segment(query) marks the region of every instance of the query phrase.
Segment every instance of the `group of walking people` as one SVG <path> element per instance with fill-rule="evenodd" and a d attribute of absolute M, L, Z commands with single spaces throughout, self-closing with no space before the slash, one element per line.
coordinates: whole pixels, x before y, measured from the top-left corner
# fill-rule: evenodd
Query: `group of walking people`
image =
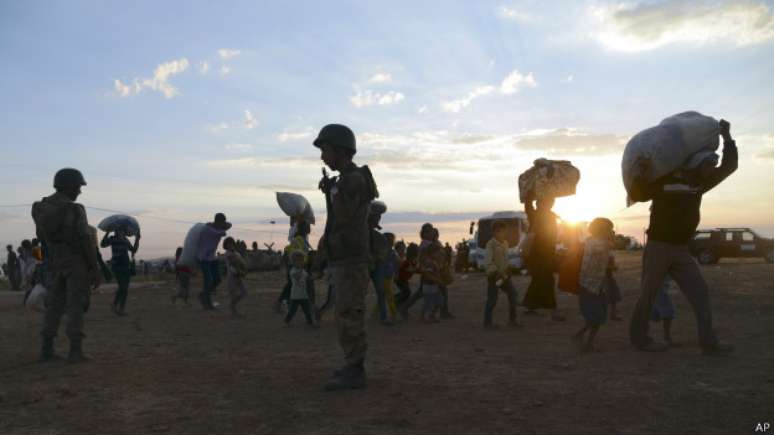
<path fill-rule="evenodd" d="M 326 227 L 315 252 L 308 242 L 310 226 L 302 219 L 293 219 L 287 256 L 287 284 L 277 302 L 289 301 L 285 321 L 289 323 L 300 307 L 310 325 L 315 326 L 327 309 L 334 306 L 338 339 L 345 361 L 324 387 L 328 390 L 363 388 L 366 384 L 367 341 L 365 327 L 367 287 L 373 282 L 377 298 L 376 315 L 385 326 L 395 323 L 398 314 L 407 319 L 411 307 L 422 298 L 421 320 L 432 324 L 443 318 L 454 318 L 449 309 L 449 286 L 452 282 L 450 249 L 440 243 L 438 230 L 428 223 L 420 229 L 421 244 L 396 242 L 394 234 L 381 232 L 380 220 L 387 207 L 377 199 L 380 195 L 369 167 L 356 165 L 353 160 L 357 150 L 354 132 L 341 123 L 324 126 L 313 143 L 320 151 L 323 164 L 339 174 L 331 178 L 325 169 L 318 185 L 325 197 L 327 212 Z M 720 344 L 713 330 L 708 288 L 686 245 L 697 228 L 702 195 L 728 177 L 737 167 L 737 153 L 728 122 L 720 121 L 725 150 L 721 166 L 706 160 L 652 183 L 638 179 L 633 199 L 653 202 L 643 264 L 642 292 L 630 322 L 631 343 L 642 351 L 661 351 L 669 348 L 648 336 L 648 324 L 654 304 L 668 274 L 688 297 L 697 319 L 700 343 L 705 354 L 726 356 L 733 348 Z M 83 314 L 87 307 L 89 290 L 97 286 L 99 273 L 95 230 L 89 226 L 84 207 L 75 202 L 86 182 L 80 171 L 66 167 L 54 176 L 55 193 L 33 204 L 32 214 L 48 270 L 49 287 L 42 336 L 41 362 L 55 361 L 54 342 L 62 315 L 67 313 L 67 335 L 70 341 L 69 361 L 82 362 Z M 530 197 L 525 208 L 532 229 L 528 267 L 532 278 L 523 302 L 529 313 L 542 309 L 550 310 L 553 321 L 565 320 L 556 309 L 555 283 L 556 261 L 556 217 L 551 210 L 554 202 L 552 197 Z M 590 227 L 592 237 L 584 244 L 578 289 L 580 310 L 587 323 L 575 337 L 586 338 L 585 349 L 591 348 L 592 339 L 607 316 L 609 279 L 614 268 L 610 260 L 612 221 L 597 218 Z M 507 247 L 502 224 L 495 222 L 494 237 L 487 246 L 487 300 L 484 311 L 484 326 L 493 328 L 493 312 L 500 290 L 510 298 L 509 323 L 517 327 L 516 296 L 507 262 Z M 201 232 L 196 259 L 203 276 L 203 287 L 197 298 L 206 310 L 216 309 L 213 295 L 222 278 L 216 251 L 231 225 L 221 212 Z M 139 248 L 139 236 L 132 244 L 120 230 L 104 237 L 100 246 L 111 247 L 113 270 L 120 285 L 112 309 L 119 314 L 124 313 L 128 283 L 127 261 Z M 237 304 L 244 296 L 246 266 L 237 241 L 227 237 L 222 244 L 226 252 L 226 273 L 232 313 L 238 317 Z M 178 263 L 176 268 L 180 289 L 173 299 L 188 299 L 191 270 Z M 313 281 L 328 276 L 328 300 L 317 309 Z M 414 274 L 420 276 L 419 286 L 413 293 L 409 282 Z M 649 162 L 641 161 L 640 168 L 644 175 Z"/>
<path fill-rule="evenodd" d="M 40 244 L 37 238 L 23 239 L 15 251 L 12 245 L 6 245 L 6 261 L 2 266 L 2 271 L 14 291 L 25 290 L 25 300 L 27 295 L 36 282 L 36 268 L 43 260 Z"/>

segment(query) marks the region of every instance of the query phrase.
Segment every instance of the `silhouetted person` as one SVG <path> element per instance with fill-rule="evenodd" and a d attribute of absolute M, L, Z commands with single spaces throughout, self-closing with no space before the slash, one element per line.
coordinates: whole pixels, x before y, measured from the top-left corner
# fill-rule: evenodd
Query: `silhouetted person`
<path fill-rule="evenodd" d="M 708 285 L 689 249 L 689 242 L 693 239 L 700 220 L 701 197 L 724 180 L 738 168 L 738 152 L 735 143 L 730 134 L 730 124 L 724 120 L 720 120 L 720 132 L 723 138 L 723 161 L 717 168 L 717 155 L 713 153 L 699 153 L 689 158 L 683 168 L 658 180 L 648 183 L 643 179 L 651 163 L 647 160 L 638 161 L 638 176 L 635 176 L 630 195 L 634 201 L 652 201 L 647 241 L 643 256 L 642 291 L 630 323 L 630 339 L 632 344 L 640 350 L 651 351 L 664 351 L 670 347 L 662 343 L 655 343 L 648 333 L 648 324 L 654 302 L 667 276 L 671 276 L 688 299 L 696 315 L 700 344 L 704 353 L 710 355 L 727 355 L 733 351 L 733 347 L 719 344 L 713 328 Z"/>

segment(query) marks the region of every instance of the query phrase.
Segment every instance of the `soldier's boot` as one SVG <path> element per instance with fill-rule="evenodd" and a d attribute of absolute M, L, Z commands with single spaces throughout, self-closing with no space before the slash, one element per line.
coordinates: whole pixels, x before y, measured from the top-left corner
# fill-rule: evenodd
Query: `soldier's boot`
<path fill-rule="evenodd" d="M 44 363 L 58 361 L 62 358 L 55 354 L 54 351 L 53 338 L 44 338 L 41 350 L 41 354 L 38 362 Z"/>
<path fill-rule="evenodd" d="M 91 359 L 85 356 L 82 351 L 81 341 L 71 341 L 70 346 L 70 351 L 68 355 L 68 363 L 73 364 L 81 363 L 90 361 Z"/>
<path fill-rule="evenodd" d="M 362 360 L 360 363 L 352 365 L 339 369 L 334 372 L 334 378 L 329 383 L 325 385 L 325 390 L 330 391 L 335 391 L 366 388 L 366 373 L 363 362 Z"/>

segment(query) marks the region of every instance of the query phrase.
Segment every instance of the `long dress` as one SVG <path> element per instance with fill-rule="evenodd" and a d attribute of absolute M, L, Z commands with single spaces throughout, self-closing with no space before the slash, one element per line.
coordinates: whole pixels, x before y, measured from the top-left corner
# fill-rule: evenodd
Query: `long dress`
<path fill-rule="evenodd" d="M 555 293 L 556 245 L 557 234 L 556 215 L 550 211 L 534 210 L 529 203 L 526 208 L 530 226 L 530 231 L 534 233 L 534 239 L 527 262 L 527 267 L 531 276 L 531 281 L 522 304 L 529 310 L 542 309 L 555 309 L 557 305 Z"/>

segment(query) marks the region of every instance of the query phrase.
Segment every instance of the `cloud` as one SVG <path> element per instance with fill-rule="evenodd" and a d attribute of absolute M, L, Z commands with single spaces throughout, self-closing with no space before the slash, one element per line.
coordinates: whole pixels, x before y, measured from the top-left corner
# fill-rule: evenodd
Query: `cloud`
<path fill-rule="evenodd" d="M 569 84 L 574 82 L 574 75 L 570 74 L 561 81 L 564 83 L 565 83 Z"/>
<path fill-rule="evenodd" d="M 774 160 L 774 149 L 770 149 L 770 150 L 765 151 L 757 155 L 758 158 L 763 159 L 770 159 Z"/>
<path fill-rule="evenodd" d="M 220 69 L 220 74 L 221 76 L 225 76 L 231 73 L 231 67 L 226 65 L 222 65 Z"/>
<path fill-rule="evenodd" d="M 314 130 L 310 127 L 309 127 L 304 130 L 296 132 L 283 132 L 277 135 L 277 139 L 281 142 L 298 141 L 311 138 L 314 134 Z"/>
<path fill-rule="evenodd" d="M 359 108 L 375 105 L 390 105 L 399 103 L 405 99 L 405 95 L 399 92 L 391 91 L 383 93 L 376 92 L 368 89 L 362 90 L 356 87 L 356 90 L 354 95 L 350 97 L 350 102 L 354 107 Z"/>
<path fill-rule="evenodd" d="M 224 122 L 220 122 L 222 123 L 213 124 L 209 124 L 205 126 L 205 131 L 209 132 L 210 133 L 218 133 L 229 128 L 229 127 L 228 123 Z"/>
<path fill-rule="evenodd" d="M 135 78 L 129 83 L 124 83 L 119 79 L 114 80 L 114 89 L 117 95 L 121 97 L 126 97 L 138 94 L 143 90 L 147 89 L 159 92 L 163 94 L 165 98 L 172 98 L 180 94 L 178 89 L 171 85 L 168 81 L 172 76 L 182 73 L 189 67 L 189 62 L 185 57 L 175 60 L 160 64 L 155 68 L 152 78 Z"/>
<path fill-rule="evenodd" d="M 392 81 L 392 77 L 391 74 L 387 73 L 377 73 L 375 74 L 369 78 L 368 82 L 374 84 L 383 83 L 387 83 Z"/>
<path fill-rule="evenodd" d="M 229 122 L 221 122 L 213 124 L 208 124 L 203 127 L 209 133 L 219 133 L 222 131 L 232 128 L 239 128 L 241 126 L 250 131 L 259 125 L 259 121 L 250 110 L 244 110 L 242 119 Z"/>
<path fill-rule="evenodd" d="M 443 102 L 441 106 L 443 111 L 451 113 L 458 113 L 467 106 L 470 105 L 473 100 L 481 96 L 491 93 L 495 89 L 493 86 L 486 85 L 482 86 L 478 86 L 464 97 L 459 99 Z"/>
<path fill-rule="evenodd" d="M 532 21 L 533 17 L 529 14 L 525 12 L 520 11 L 514 8 L 504 7 L 499 8 L 499 15 L 502 17 L 524 23 Z"/>
<path fill-rule="evenodd" d="M 396 171 L 416 170 L 425 171 L 457 172 L 485 167 L 491 169 L 496 163 L 507 159 L 507 154 L 514 154 L 511 135 L 502 136 L 466 133 L 455 133 L 443 131 L 419 131 L 403 134 L 386 134 L 365 132 L 358 135 L 358 143 L 362 145 L 359 154 L 362 160 L 374 165 Z M 471 146 L 485 143 L 485 146 Z"/>
<path fill-rule="evenodd" d="M 496 136 L 492 135 L 473 134 L 467 133 L 461 136 L 450 139 L 453 144 L 475 144 L 485 142 L 496 138 Z"/>
<path fill-rule="evenodd" d="M 244 128 L 250 130 L 256 127 L 258 123 L 257 119 L 253 115 L 250 110 L 245 110 L 244 113 L 244 118 L 243 122 Z"/>
<path fill-rule="evenodd" d="M 400 134 L 387 134 L 372 132 L 358 133 L 359 161 L 401 177 L 413 177 L 423 182 L 440 177 L 452 178 L 482 170 L 492 173 L 507 173 L 513 169 L 514 162 L 522 158 L 523 151 L 537 151 L 559 157 L 566 155 L 605 155 L 622 151 L 627 137 L 586 132 L 578 129 L 562 128 L 546 130 L 502 134 L 469 132 L 461 133 L 442 130 L 436 131 L 417 131 Z M 317 169 L 320 163 L 316 155 L 279 158 L 258 156 L 208 161 L 207 166 L 219 168 L 253 168 L 260 167 Z M 299 132 L 299 136 L 311 135 L 311 130 Z M 288 141 L 294 133 L 285 133 Z M 247 151 L 238 148 L 231 151 Z"/>
<path fill-rule="evenodd" d="M 204 61 L 201 61 L 199 65 L 199 72 L 204 75 L 208 73 L 210 67 L 208 62 Z"/>
<path fill-rule="evenodd" d="M 425 104 L 417 109 L 417 113 L 420 114 L 421 114 L 425 113 L 428 109 L 428 108 Z"/>
<path fill-rule="evenodd" d="M 228 151 L 235 152 L 244 152 L 249 151 L 255 148 L 255 146 L 251 144 L 242 144 L 236 143 L 238 144 L 227 144 L 223 147 Z"/>
<path fill-rule="evenodd" d="M 529 73 L 525 76 L 517 70 L 513 70 L 502 82 L 500 88 L 501 93 L 505 95 L 510 95 L 518 92 L 523 88 L 527 87 L 532 88 L 536 87 L 537 83 L 534 78 L 533 73 Z"/>
<path fill-rule="evenodd" d="M 140 92 L 142 86 L 135 79 L 135 82 L 130 84 L 125 84 L 116 78 L 114 81 L 114 87 L 116 94 L 122 97 L 126 97 Z"/>
<path fill-rule="evenodd" d="M 656 3 L 648 2 L 609 6 L 592 9 L 590 14 L 597 19 L 595 36 L 604 45 L 613 50 L 628 52 L 635 52 L 654 49 L 671 44 L 683 42 L 701 44 L 728 40 L 738 46 L 744 46 L 763 43 L 774 39 L 774 16 L 765 3 L 751 0 L 699 1 L 668 0 Z"/>
<path fill-rule="evenodd" d="M 227 49 L 223 48 L 218 50 L 218 53 L 221 59 L 226 60 L 239 56 L 241 54 L 241 50 L 235 49 Z"/>
<path fill-rule="evenodd" d="M 513 69 L 502 81 L 499 87 L 500 93 L 504 95 L 511 95 L 517 93 L 522 89 L 527 88 L 533 88 L 537 86 L 537 82 L 534 77 L 533 73 L 522 74 L 519 70 Z M 458 113 L 463 109 L 472 103 L 475 99 L 493 92 L 496 87 L 489 85 L 480 85 L 474 89 L 465 96 L 459 99 L 442 102 L 441 107 L 444 112 L 453 113 Z"/>
<path fill-rule="evenodd" d="M 758 152 L 755 157 L 762 160 L 774 160 L 774 134 L 744 134 L 736 138 L 738 144 L 744 144 L 744 149 L 756 149 Z"/>
<path fill-rule="evenodd" d="M 300 168 L 317 168 L 319 171 L 319 158 L 313 157 L 299 157 L 277 158 L 249 157 L 241 157 L 243 158 L 210 160 L 205 162 L 206 166 L 217 168 L 250 168 L 261 167 Z"/>
<path fill-rule="evenodd" d="M 570 128 L 562 128 L 548 131 L 533 132 L 516 139 L 515 146 L 519 149 L 527 151 L 540 151 L 561 156 L 566 155 L 602 155 L 622 152 L 627 141 L 628 137 L 609 134 L 593 134 Z"/>
<path fill-rule="evenodd" d="M 390 149 L 384 148 L 372 150 L 366 150 L 359 154 L 361 160 L 374 167 L 386 168 L 394 170 L 448 171 L 463 172 L 467 170 L 476 169 L 486 166 L 490 166 L 490 162 L 500 156 L 491 152 L 483 152 L 473 149 L 449 149 L 441 147 L 429 147 L 417 146 L 408 148 L 396 149 Z"/>

